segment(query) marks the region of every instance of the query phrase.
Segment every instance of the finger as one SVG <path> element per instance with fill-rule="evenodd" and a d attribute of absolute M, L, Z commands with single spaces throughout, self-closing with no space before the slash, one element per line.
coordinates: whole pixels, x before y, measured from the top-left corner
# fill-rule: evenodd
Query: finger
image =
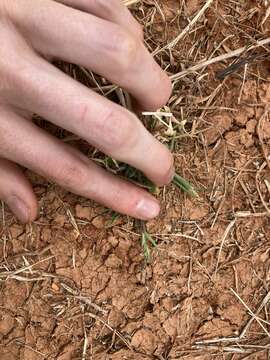
<path fill-rule="evenodd" d="M 68 7 L 56 2 L 47 0 L 36 0 L 34 8 L 31 1 L 23 1 L 20 6 L 14 7 L 14 16 L 18 25 L 31 41 L 36 50 L 48 56 L 57 58 L 86 67 L 119 85 L 131 93 L 143 109 L 155 110 L 166 104 L 171 92 L 171 82 L 166 74 L 157 64 L 141 42 L 120 26 L 97 17 Z M 31 2 L 31 11 L 28 10 Z"/>
<path fill-rule="evenodd" d="M 127 8 L 120 0 L 56 0 L 68 6 L 90 13 L 96 16 L 115 23 L 130 31 L 133 35 L 137 37 L 141 40 L 143 39 L 143 33 L 141 25 L 138 23 Z"/>
<path fill-rule="evenodd" d="M 4 201 L 8 205 L 10 209 L 22 223 L 28 223 L 32 221 L 36 218 L 37 214 L 37 202 L 31 186 L 29 182 L 21 171 L 18 166 L 9 161 L 0 158 L 0 199 Z"/>
<path fill-rule="evenodd" d="M 127 163 L 140 170 L 150 179 L 158 185 L 163 185 L 170 182 L 173 174 L 173 159 L 170 151 L 150 134 L 135 115 L 125 109 L 90 90 L 63 73 L 42 59 L 34 58 L 30 62 L 19 66 L 24 70 L 17 73 L 13 80 L 17 93 L 13 96 L 16 103 L 20 102 L 21 107 L 31 110 L 59 126 L 64 128 L 84 139 L 103 152 L 120 161 Z"/>
<path fill-rule="evenodd" d="M 158 215 L 160 209 L 157 201 L 149 194 L 145 191 L 135 186 L 108 173 L 104 170 L 100 168 L 79 152 L 71 147 L 61 142 L 37 127 L 32 123 L 9 111 L 5 110 L 0 113 L 1 118 L 0 127 L 0 154 L 5 154 L 5 157 L 24 166 L 57 183 L 72 192 L 82 196 L 90 198 L 120 213 L 126 214 L 139 219 L 148 220 Z M 16 134 L 16 141 L 14 141 L 14 134 Z"/>

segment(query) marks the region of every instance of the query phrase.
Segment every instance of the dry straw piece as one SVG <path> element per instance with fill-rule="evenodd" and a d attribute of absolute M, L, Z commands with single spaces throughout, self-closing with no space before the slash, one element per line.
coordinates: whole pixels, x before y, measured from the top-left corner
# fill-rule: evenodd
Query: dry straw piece
<path fill-rule="evenodd" d="M 126 6 L 130 6 L 139 2 L 141 0 L 125 0 L 123 1 Z"/>

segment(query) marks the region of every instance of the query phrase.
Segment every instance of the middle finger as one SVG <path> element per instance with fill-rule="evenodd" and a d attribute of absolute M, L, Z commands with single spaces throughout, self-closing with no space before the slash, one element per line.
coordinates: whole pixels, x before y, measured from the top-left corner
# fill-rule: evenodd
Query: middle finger
<path fill-rule="evenodd" d="M 160 185 L 166 184 L 170 181 L 173 174 L 173 160 L 170 151 L 153 137 L 144 127 L 137 117 L 129 111 L 101 96 L 66 75 L 43 59 L 33 55 L 30 60 L 19 60 L 26 62 L 19 67 L 25 69 L 16 74 L 15 81 L 14 105 L 30 110 L 39 115 L 81 137 L 103 152 L 121 161 L 129 164 L 140 170 L 154 182 Z"/>

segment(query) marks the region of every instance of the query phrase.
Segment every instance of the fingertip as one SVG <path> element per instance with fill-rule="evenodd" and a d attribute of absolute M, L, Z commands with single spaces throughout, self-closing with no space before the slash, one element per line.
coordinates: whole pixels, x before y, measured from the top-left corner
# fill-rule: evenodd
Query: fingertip
<path fill-rule="evenodd" d="M 162 69 L 163 74 L 162 78 L 163 76 L 161 87 L 159 103 L 157 108 L 160 108 L 166 105 L 168 102 L 171 96 L 172 92 L 173 89 L 171 80 L 167 74 Z"/>
<path fill-rule="evenodd" d="M 149 175 L 150 178 L 156 185 L 161 186 L 166 186 L 172 181 L 175 174 L 174 158 L 172 154 L 168 148 L 164 145 L 160 144 L 163 148 L 161 153 L 161 150 L 159 154 L 159 159 L 158 159 L 154 162 L 155 166 L 153 166 L 153 171 L 155 171 L 154 173 L 150 174 Z"/>
<path fill-rule="evenodd" d="M 6 202 L 8 206 L 11 211 L 22 224 L 27 224 L 32 222 L 36 219 L 38 211 L 38 209 L 37 202 L 35 198 L 30 199 L 26 199 L 22 194 L 16 195 L 12 195 L 7 198 Z"/>
<path fill-rule="evenodd" d="M 21 219 L 17 216 L 20 221 L 25 224 L 28 224 L 33 222 L 37 218 L 39 210 L 38 207 L 38 202 L 36 196 L 34 192 L 31 184 L 27 178 L 26 177 L 22 177 L 19 179 L 20 178 L 16 179 L 19 180 L 18 186 L 16 190 L 18 197 L 24 204 L 24 205 L 28 211 L 28 214 L 26 219 Z"/>
<path fill-rule="evenodd" d="M 167 73 L 163 73 L 161 76 L 162 78 L 159 84 L 156 88 L 156 90 L 149 93 L 142 99 L 136 101 L 135 104 L 135 109 L 141 111 L 156 111 L 161 108 L 167 104 L 171 96 L 172 92 L 172 84 L 170 78 L 165 74 Z"/>
<path fill-rule="evenodd" d="M 36 197 L 33 195 L 32 194 L 32 198 L 29 202 L 29 207 L 30 211 L 29 216 L 29 223 L 30 223 L 36 220 L 38 216 L 39 212 L 38 203 Z"/>
<path fill-rule="evenodd" d="M 173 160 L 170 168 L 169 171 L 167 171 L 164 177 L 164 181 L 163 179 L 162 185 L 169 185 L 173 179 L 175 175 L 175 167 L 173 162 Z"/>
<path fill-rule="evenodd" d="M 25 176 L 19 167 L 12 162 L 4 159 L 0 158 L 0 171 L 1 175 L 0 180 L 0 197 L 7 205 L 11 211 L 17 218 L 20 222 L 25 224 L 33 221 L 36 219 L 38 211 L 38 206 L 36 197 L 34 193 L 30 182 Z"/>
<path fill-rule="evenodd" d="M 136 217 L 142 220 L 150 220 L 158 216 L 160 212 L 160 206 L 158 202 L 154 197 L 150 196 L 146 197 L 145 195 L 145 197 L 139 200 L 136 206 L 135 213 Z"/>

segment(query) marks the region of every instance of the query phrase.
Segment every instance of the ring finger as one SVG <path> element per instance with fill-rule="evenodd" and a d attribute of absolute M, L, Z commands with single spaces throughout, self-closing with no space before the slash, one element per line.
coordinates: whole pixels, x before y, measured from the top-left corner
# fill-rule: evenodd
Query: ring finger
<path fill-rule="evenodd" d="M 56 139 L 9 109 L 1 109 L 0 114 L 0 156 L 17 163 L 57 183 L 68 190 L 79 195 L 90 198 L 118 212 L 129 215 L 133 217 L 145 220 L 150 219 L 158 215 L 159 211 L 159 206 L 156 200 L 149 194 L 145 191 L 117 177 L 112 175 L 99 167 L 78 151 Z M 25 180 L 12 169 L 8 173 L 4 172 L 0 179 L 0 185 L 8 184 L 5 178 L 11 180 L 9 186 L 14 183 L 14 176 L 18 178 L 20 183 L 24 182 L 18 195 L 17 189 L 11 189 L 4 194 L 1 194 L 1 190 L 2 186 L 0 186 L 0 197 L 8 202 L 12 209 L 16 205 L 14 199 L 19 198 L 22 200 L 33 197 Z M 32 205 L 32 217 L 35 210 Z M 14 141 L 14 134 L 16 134 L 16 141 Z M 0 161 L 0 171 L 2 170 Z"/>

